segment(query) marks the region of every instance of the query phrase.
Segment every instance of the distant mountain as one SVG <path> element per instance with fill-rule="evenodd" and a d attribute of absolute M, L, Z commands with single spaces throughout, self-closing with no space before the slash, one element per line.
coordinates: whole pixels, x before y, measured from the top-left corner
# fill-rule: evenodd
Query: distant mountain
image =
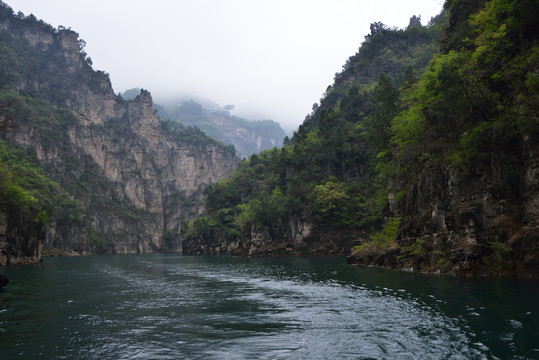
<path fill-rule="evenodd" d="M 206 134 L 226 144 L 234 145 L 237 154 L 241 159 L 253 154 L 257 154 L 264 150 L 282 146 L 286 133 L 277 122 L 270 120 L 249 120 L 231 115 L 230 111 L 235 107 L 232 105 L 220 106 L 208 100 L 192 99 L 185 96 L 177 97 L 176 102 L 157 99 L 153 104 L 160 118 L 181 122 L 184 126 L 196 126 Z M 140 91 L 138 87 L 126 91 L 120 95 L 127 100 L 135 98 Z"/>

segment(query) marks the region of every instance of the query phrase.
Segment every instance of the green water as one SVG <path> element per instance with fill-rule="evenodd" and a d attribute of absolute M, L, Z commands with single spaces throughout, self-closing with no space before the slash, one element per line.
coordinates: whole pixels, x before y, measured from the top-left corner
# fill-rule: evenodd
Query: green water
<path fill-rule="evenodd" d="M 8 267 L 0 269 L 10 280 L 10 285 L 0 290 L 0 359 L 539 359 L 539 281 L 482 278 L 472 279 L 430 276 L 346 265 L 343 257 L 284 258 L 191 257 L 155 254 L 45 259 L 41 265 Z"/>

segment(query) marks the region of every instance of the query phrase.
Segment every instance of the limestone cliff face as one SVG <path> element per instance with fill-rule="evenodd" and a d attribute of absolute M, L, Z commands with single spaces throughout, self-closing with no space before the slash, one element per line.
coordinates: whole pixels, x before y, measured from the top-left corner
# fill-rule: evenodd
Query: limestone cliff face
<path fill-rule="evenodd" d="M 74 115 L 73 120 L 55 128 L 46 128 L 30 115 L 19 114 L 16 128 L 3 136 L 8 140 L 35 149 L 38 158 L 47 168 L 50 176 L 64 187 L 71 190 L 71 195 L 86 206 L 86 220 L 68 229 L 62 228 L 62 224 L 52 223 L 46 231 L 47 245 L 78 252 L 126 253 L 181 250 L 180 230 L 186 221 L 191 220 L 203 210 L 202 192 L 205 187 L 227 176 L 237 166 L 237 158 L 229 148 L 207 138 L 191 139 L 160 122 L 154 111 L 150 94 L 143 90 L 135 100 L 125 101 L 114 94 L 108 75 L 92 69 L 82 52 L 78 34 L 69 30 L 54 30 L 45 26 L 26 27 L 14 19 L 0 20 L 0 29 L 25 42 L 28 49 L 43 56 L 42 71 L 26 73 L 10 86 L 19 93 L 41 98 L 54 106 L 71 110 Z"/>
<path fill-rule="evenodd" d="M 526 138 L 521 149 L 513 149 L 520 155 L 512 161 L 492 153 L 489 164 L 477 164 L 476 172 L 470 177 L 460 178 L 450 171 L 426 169 L 420 174 L 404 202 L 394 210 L 404 215 L 397 237 L 398 248 L 392 248 L 381 254 L 358 253 L 348 258 L 351 263 L 373 264 L 390 267 L 401 267 L 428 272 L 440 271 L 466 275 L 486 274 L 517 275 L 528 277 L 537 277 L 539 250 L 539 156 L 536 142 Z"/>
<path fill-rule="evenodd" d="M 14 212 L 8 210 L 0 212 L 0 266 L 21 264 L 38 263 L 41 258 L 42 242 L 45 236 L 42 226 L 32 223 L 32 219 L 27 218 L 24 214 Z"/>

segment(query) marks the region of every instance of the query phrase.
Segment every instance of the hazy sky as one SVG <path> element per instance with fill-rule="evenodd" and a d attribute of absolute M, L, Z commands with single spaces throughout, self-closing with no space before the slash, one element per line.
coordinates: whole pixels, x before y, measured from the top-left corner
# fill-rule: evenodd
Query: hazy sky
<path fill-rule="evenodd" d="M 443 4 L 441 0 L 210 0 L 3 0 L 16 12 L 21 11 L 27 15 L 32 14 L 55 27 L 62 25 L 75 31 L 87 42 L 86 51 L 93 61 L 93 68 L 109 73 L 116 93 L 135 87 L 147 88 L 155 97 L 187 93 L 215 101 L 221 105 L 232 104 L 237 108 L 232 113 L 254 119 L 270 118 L 281 123 L 286 128 L 294 130 L 311 110 L 312 104 L 319 101 L 327 86 L 333 83 L 334 74 L 340 71 L 347 58 L 356 53 L 372 22 L 380 21 L 391 27 L 404 28 L 412 15 L 421 15 L 423 25 L 440 12 Z"/>

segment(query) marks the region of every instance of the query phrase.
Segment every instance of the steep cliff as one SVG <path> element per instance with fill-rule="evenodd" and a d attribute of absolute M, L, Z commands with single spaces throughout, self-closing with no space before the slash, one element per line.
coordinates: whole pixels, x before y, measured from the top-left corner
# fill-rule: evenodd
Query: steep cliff
<path fill-rule="evenodd" d="M 539 11 L 537 3 L 529 2 L 519 3 L 502 0 L 490 1 L 447 1 L 445 7 L 449 14 L 448 26 L 441 42 L 441 55 L 435 58 L 410 97 L 405 97 L 409 105 L 393 120 L 392 159 L 388 164 L 388 187 L 392 196 L 392 215 L 400 224 L 392 236 L 386 236 L 385 242 L 363 242 L 349 261 L 397 267 L 404 267 L 427 272 L 438 271 L 469 275 L 484 274 L 506 274 L 539 277 L 539 211 L 538 153 L 539 119 L 537 115 L 539 96 L 537 18 L 530 15 Z"/>
<path fill-rule="evenodd" d="M 84 206 L 82 219 L 63 222 L 56 217 L 47 227 L 46 245 L 76 252 L 121 253 L 164 251 L 179 251 L 181 240 L 179 234 L 185 222 L 197 216 L 203 210 L 202 189 L 227 176 L 238 164 L 233 149 L 207 137 L 198 130 L 158 120 L 153 108 L 150 94 L 144 90 L 132 101 L 125 101 L 114 94 L 108 75 L 92 69 L 83 50 L 84 43 L 74 31 L 64 29 L 56 30 L 32 17 L 16 16 L 3 3 L 0 7 L 0 44 L 5 50 L 0 55 L 3 71 L 0 77 L 3 99 L 13 104 L 13 112 L 16 117 L 16 127 L 2 135 L 6 141 L 32 149 L 50 177 L 56 181 Z"/>

